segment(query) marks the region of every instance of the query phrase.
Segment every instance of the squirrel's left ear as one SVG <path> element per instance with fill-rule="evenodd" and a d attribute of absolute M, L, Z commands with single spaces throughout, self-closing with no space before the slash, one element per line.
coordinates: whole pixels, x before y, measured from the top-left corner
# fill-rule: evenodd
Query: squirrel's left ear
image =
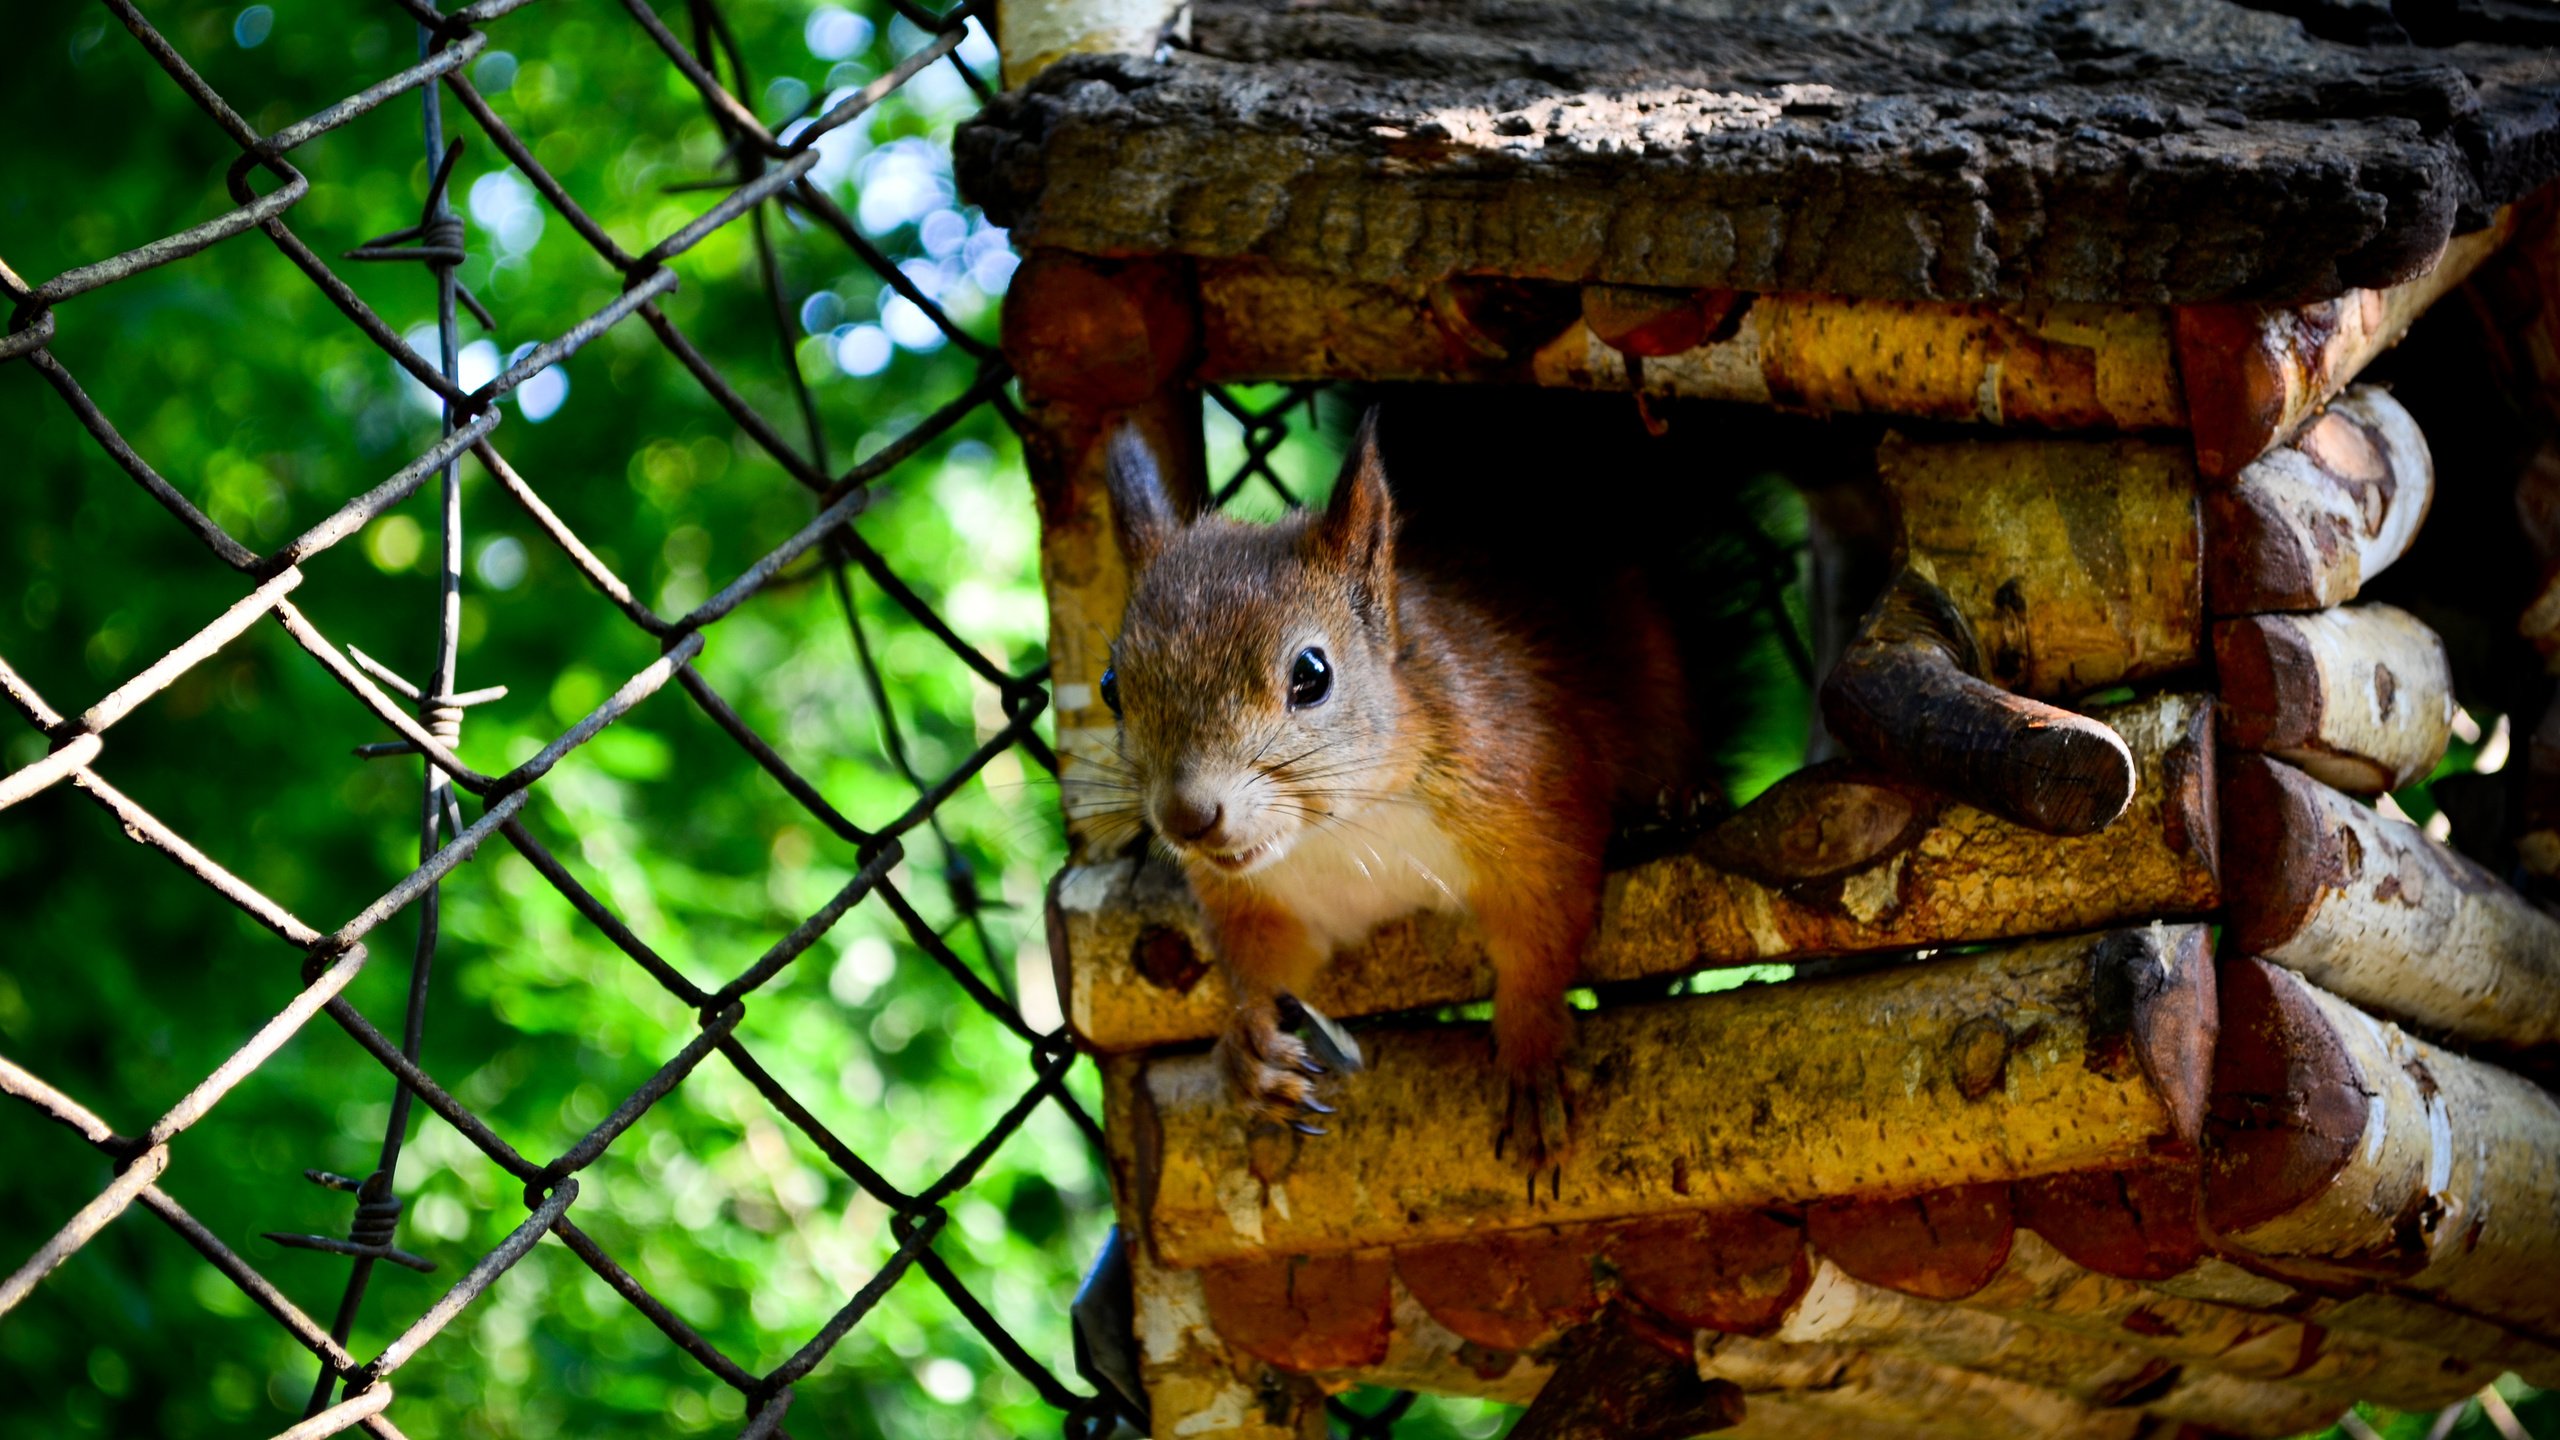
<path fill-rule="evenodd" d="M 1396 519 L 1377 440 L 1378 410 L 1373 406 L 1362 420 L 1323 518 L 1314 529 L 1326 556 L 1347 570 L 1365 618 L 1391 623 L 1393 612 L 1393 542 Z"/>

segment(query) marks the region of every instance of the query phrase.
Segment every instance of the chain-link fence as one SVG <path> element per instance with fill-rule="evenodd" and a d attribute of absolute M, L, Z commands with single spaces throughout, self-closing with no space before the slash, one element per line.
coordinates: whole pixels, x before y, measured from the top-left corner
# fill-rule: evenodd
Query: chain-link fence
<path fill-rule="evenodd" d="M 976 33 L 976 2 L 942 13 L 892 0 L 924 40 L 883 73 L 777 131 L 756 117 L 740 51 L 716 0 L 687 0 L 688 42 L 640 0 L 623 7 L 708 108 L 730 168 L 712 204 L 644 252 L 621 247 L 495 112 L 465 69 L 489 46 L 489 26 L 528 0 L 484 0 L 448 15 L 412 0 L 419 61 L 293 124 L 262 130 L 213 89 L 131 0 L 103 3 L 239 154 L 225 176 L 236 209 L 178 233 L 32 283 L 0 266 L 12 314 L 0 354 L 41 374 L 101 450 L 239 578 L 237 603 L 84 708 L 68 714 L 1 661 L 0 687 L 46 741 L 43 756 L 0 777 L 0 807 L 64 785 L 303 956 L 299 993 L 186 1096 L 140 1130 L 119 1130 L 86 1101 L 1 1058 L 0 1089 L 81 1135 L 114 1163 L 114 1179 L 0 1283 L 0 1313 L 41 1313 L 43 1281 L 132 1207 L 149 1210 L 314 1356 L 319 1374 L 295 1437 L 362 1429 L 395 1437 L 394 1376 L 549 1234 L 743 1403 L 747 1435 L 780 1434 L 798 1383 L 896 1286 L 919 1274 L 1079 1434 L 1109 1430 L 1108 1408 L 1021 1346 L 935 1249 L 955 1197 L 1037 1108 L 1055 1107 L 1097 1145 L 1099 1126 L 1062 1084 L 1075 1055 L 1062 1028 L 1037 1028 L 922 915 L 891 874 L 946 800 L 1009 752 L 1054 773 L 1055 758 L 1034 728 L 1046 701 L 1041 670 L 1010 671 L 971 645 L 851 523 L 872 504 L 876 484 L 983 406 L 1011 420 L 1006 369 L 987 342 L 956 322 L 812 179 L 823 140 L 931 67 L 948 66 L 983 96 L 986 83 L 956 52 Z M 90 296 L 254 231 L 264 235 L 374 345 L 438 400 L 443 434 L 433 446 L 287 543 L 260 554 L 154 469 L 49 347 Z M 425 757 L 417 868 L 334 928 L 308 922 L 245 881 L 101 775 L 119 721 L 267 620 L 395 735 L 366 754 Z M 754 1370 L 716 1346 L 577 1223 L 578 1176 L 715 1053 L 888 1217 L 895 1243 L 885 1262 L 781 1363 Z M 526 824 L 528 799 L 563 760 L 672 684 L 860 861 L 853 879 L 726 983 L 706 988 L 666 960 Z M 699 1017 L 699 1033 L 566 1149 L 545 1158 L 522 1153 L 419 1062 L 438 956 L 441 886 L 493 838 L 510 847 L 650 979 Z M 552 509 L 500 447 L 500 402 L 635 315 L 743 433 L 814 496 L 815 517 L 709 596 L 672 619 L 659 613 Z M 896 1185 L 769 1072 L 739 1033 L 748 1005 L 856 904 L 885 908 L 958 989 L 1018 1040 L 1019 1096 L 959 1158 L 921 1188 Z M 349 1258 L 333 1316 L 311 1314 L 183 1206 L 185 1134 L 317 1017 L 327 1016 L 387 1070 L 392 1104 L 369 1171 L 311 1178 L 354 1199 L 346 1236 L 277 1234 L 275 1241 Z M 493 775 L 460 756 L 464 716 L 504 687 L 465 688 L 457 666 L 465 568 L 460 462 L 467 453 L 596 591 L 659 645 L 660 654 L 520 765 Z M 696 665 L 712 627 L 767 588 L 822 570 L 834 588 L 910 802 L 869 824 L 845 813 L 748 723 Z M 795 224 L 833 235 L 974 368 L 966 387 L 847 467 L 830 460 L 811 387 L 788 361 L 799 338 L 767 226 L 783 206 Z M 447 137 L 448 99 L 621 280 L 610 302 L 477 385 L 461 383 L 462 312 L 496 323 L 458 279 L 470 237 L 449 190 L 464 140 Z M 414 347 L 323 260 L 290 221 L 312 184 L 293 162 L 301 148 L 387 104 L 421 105 L 430 177 L 414 224 L 348 251 L 354 261 L 414 260 L 431 275 L 438 310 L 432 345 Z M 404 1247 L 395 1175 L 420 1102 L 522 1187 L 525 1219 L 371 1355 L 349 1349 L 376 1266 L 434 1267 Z M 325 634 L 294 598 L 310 562 L 430 486 L 439 509 L 441 570 L 432 668 L 407 677 Z M 798 407 L 800 438 L 759 412 L 660 306 L 677 282 L 668 262 L 743 221 Z M 911 756 L 852 586 L 858 574 L 991 691 L 1001 718 L 975 749 L 937 774 Z M 402 915 L 415 923 L 406 1006 L 396 1032 L 377 1027 L 342 994 L 369 960 L 380 927 Z M 979 927 L 982 905 L 958 852 L 941 836 L 958 923 Z"/>
<path fill-rule="evenodd" d="M 560 179 L 551 134 L 502 118 L 492 38 L 530 0 L 481 0 L 440 14 L 428 0 L 383 0 L 414 28 L 417 61 L 291 123 L 253 123 L 277 101 L 236 109 L 132 0 L 100 0 L 162 77 L 226 139 L 228 213 L 47 278 L 27 280 L 0 262 L 10 312 L 0 362 L 40 376 L 105 463 L 154 500 L 225 574 L 232 604 L 158 656 L 118 656 L 119 680 L 81 710 L 0 659 L 0 689 L 42 738 L 0 775 L 0 809 L 71 793 L 301 957 L 299 988 L 277 976 L 239 982 L 285 1001 L 210 1073 L 139 1129 L 120 1128 L 129 1099 L 0 1057 L 0 1089 L 76 1133 L 111 1165 L 112 1178 L 0 1283 L 0 1325 L 45 1325 L 49 1292 L 80 1281 L 71 1261 L 137 1206 L 209 1262 L 233 1295 L 216 1313 L 262 1313 L 312 1357 L 316 1378 L 288 1435 L 359 1429 L 394 1437 L 402 1410 L 393 1376 L 477 1309 L 549 1233 L 612 1294 L 733 1397 L 745 1435 L 783 1434 L 796 1387 L 903 1286 L 929 1285 L 991 1356 L 1078 1435 L 1109 1433 L 1120 1421 L 1078 1378 L 1053 1335 L 1027 1344 L 941 1249 L 970 1189 L 1014 1137 L 1043 1124 L 1084 1151 L 1053 1160 L 1088 1174 L 1098 1197 L 1099 1127 L 1070 1085 L 1076 1056 L 1065 1028 L 1033 1001 L 988 913 L 1004 905 L 947 825 L 953 800 L 1005 766 L 1055 776 L 1057 759 L 1040 734 L 1046 673 L 971 640 L 949 597 L 915 581 L 919 557 L 870 540 L 858 524 L 898 481 L 989 417 L 1018 430 L 1009 370 L 976 322 L 956 318 L 915 256 L 894 254 L 868 206 L 868 186 L 849 212 L 841 139 L 903 89 L 956 84 L 983 98 L 986 0 L 935 13 L 911 0 L 886 0 L 882 28 L 904 22 L 876 75 L 831 73 L 825 93 L 792 79 L 757 90 L 722 0 L 582 5 L 582 21 L 630 27 L 678 76 L 709 124 L 723 172 L 717 181 L 677 180 L 655 186 L 695 209 L 654 224 L 646 248 L 627 245 Z M 147 440 L 133 440 L 95 399 L 112 389 L 93 368 L 88 386 L 56 345 L 92 317 L 120 324 L 113 298 L 162 268 L 253 245 L 258 233 L 439 415 L 438 438 L 386 478 L 281 543 L 255 548 L 237 508 L 157 469 Z M 362 746 L 374 762 L 422 757 L 414 868 L 334 927 L 311 921 L 220 859 L 235 837 L 192 826 L 192 838 L 109 780 L 120 738 L 110 732 L 158 699 L 165 704 L 267 622 L 392 738 Z M 644 1227 L 595 1223 L 616 1212 L 594 1168 L 713 1057 L 831 1171 L 839 1202 L 873 1207 L 886 1234 L 869 1273 L 841 1287 L 830 1316 L 757 1365 L 629 1250 Z M 597 879 L 573 805 L 536 817 L 581 753 L 674 686 L 813 824 L 849 852 L 850 879 L 715 984 L 689 976 L 632 897 Z M 451 987 L 456 870 L 483 852 L 514 855 L 694 1027 L 636 1088 L 623 1087 L 585 1112 L 553 1154 L 527 1153 L 493 1119 L 482 1077 L 431 1074 L 431 998 Z M 560 403 L 562 362 L 642 327 L 750 448 L 808 493 L 801 526 L 721 585 L 656 589 L 570 519 L 591 503 L 582 477 L 521 472 L 508 457 L 502 402 L 529 420 Z M 824 962 L 821 942 L 858 908 L 927 959 L 961 1003 L 1009 1039 L 984 1084 L 1008 1095 L 954 1157 L 903 1183 L 826 1116 L 842 1096 L 790 1084 L 746 1022 L 751 1007 L 778 1006 L 783 981 Z M 377 1143 L 345 1174 L 305 1171 L 312 1182 L 347 1193 L 353 1208 L 342 1234 L 268 1233 L 287 1247 L 346 1259 L 333 1307 L 311 1310 L 178 1199 L 191 1183 L 188 1135 L 324 1015 L 384 1071 Z M 468 564 L 465 491 L 504 497 L 513 526 L 573 572 L 657 652 L 654 660 L 580 687 L 519 670 L 565 719 L 506 770 L 466 762 L 465 718 L 507 691 L 464 673 L 472 609 L 467 578 L 489 576 L 486 547 Z M 824 584 L 850 638 L 851 672 L 838 675 L 876 718 L 880 758 L 897 781 L 896 804 L 852 805 L 716 686 L 703 662 L 713 631 L 775 595 Z M 357 262 L 411 262 L 425 268 L 434 323 L 403 329 L 323 260 L 295 209 L 316 193 L 296 157 L 382 111 L 410 132 L 415 222 L 345 250 Z M 500 357 L 465 320 L 501 328 L 462 275 L 492 238 L 510 250 L 505 204 L 462 199 L 462 156 L 484 144 L 618 287 L 573 324 Z M 1331 468 L 1314 385 L 1209 391 L 1215 499 L 1263 513 L 1311 499 Z M 876 281 L 896 345 L 940 354 L 946 392 L 920 415 L 891 410 L 855 446 L 853 464 L 831 455 L 813 345 L 853 384 L 880 373 L 891 343 L 880 326 L 846 325 L 786 258 L 806 243 L 832 243 Z M 419 564 L 434 576 L 434 602 L 413 620 L 432 642 L 423 671 L 406 675 L 323 628 L 318 600 L 336 582 L 316 561 L 371 545 L 404 510 L 435 507 Z M 400 1193 L 403 1150 L 426 1143 L 419 1103 L 450 1133 L 433 1137 L 443 1163 L 475 1155 L 521 1191 L 523 1217 L 450 1280 L 410 1234 L 418 1195 Z M 675 261 L 718 245 L 736 258 L 778 365 L 742 383 L 678 320 Z M 922 744 L 902 723 L 898 650 L 912 642 L 945 657 L 970 695 L 955 703 L 978 716 L 972 744 Z M 397 1025 L 376 1025 L 349 994 L 387 924 L 413 925 Z M 1390 1435 L 1416 1408 L 1413 1396 L 1353 1396 L 1330 1407 L 1346 1434 Z M 383 1264 L 434 1274 L 430 1304 L 372 1283 Z M 296 1164 L 349 1151 L 344 1133 L 295 1136 Z M 245 47 L 276 22 L 266 5 L 240 10 L 228 33 Z M 834 6 L 809 11 L 809 25 L 871 22 Z M 804 1413 L 804 1429 L 879 1434 L 889 1422 L 846 1428 Z M 1772 587 L 1794 565 L 1791 552 L 1771 560 Z M 914 876 L 938 880 L 938 895 L 913 894 Z M 127 536 L 104 535 L 109 549 L 139 553 Z M 1001 232 L 970 232 L 969 257 Z M 231 776 L 245 792 L 276 776 Z M 1013 502 L 1027 515 L 1028 490 L 1014 481 Z"/>

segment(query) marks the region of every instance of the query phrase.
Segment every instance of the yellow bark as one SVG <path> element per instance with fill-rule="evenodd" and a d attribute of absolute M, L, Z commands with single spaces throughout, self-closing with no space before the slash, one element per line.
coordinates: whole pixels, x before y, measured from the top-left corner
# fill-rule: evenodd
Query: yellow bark
<path fill-rule="evenodd" d="M 1481 1027 L 1435 1024 L 1372 1027 L 1361 1035 L 1371 1066 L 1330 1086 L 1332 1133 L 1318 1138 L 1246 1123 L 1207 1056 L 1167 1056 L 1112 1070 L 1114 1113 L 1135 1129 L 1128 1202 L 1159 1260 L 1187 1267 L 1258 1255 L 1314 1254 L 1425 1242 L 1547 1224 L 1714 1210 L 1931 1188 L 2127 1162 L 2190 1134 L 2211 1026 L 2197 1008 L 2210 992 L 2202 926 L 2158 927 L 2020 944 L 1895 970 L 1612 1009 L 1583 1016 L 1564 1079 L 1575 1106 L 1575 1150 L 1534 1188 L 1494 1149 L 1507 1095 Z"/>

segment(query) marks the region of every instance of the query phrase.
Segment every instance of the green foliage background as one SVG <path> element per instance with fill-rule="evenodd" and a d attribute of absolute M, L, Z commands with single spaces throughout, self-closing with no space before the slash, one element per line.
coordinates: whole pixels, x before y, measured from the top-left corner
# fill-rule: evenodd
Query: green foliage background
<path fill-rule="evenodd" d="M 417 390 L 258 235 L 64 304 L 54 351 L 148 460 L 247 544 L 267 550 L 422 451 L 436 427 Z M 295 992 L 298 957 L 60 786 L 0 820 L 0 1051 L 134 1130 L 191 1087 Z M 322 929 L 342 922 L 416 864 L 418 764 L 349 756 L 385 733 L 273 625 L 259 625 L 114 730 L 100 772 L 252 884 Z M 772 1366 L 813 1333 L 894 1247 L 885 1216 L 714 1059 L 583 1175 L 577 1220 L 673 1308 L 751 1370 Z M 854 859 L 672 688 L 568 759 L 536 792 L 527 823 L 649 942 L 706 987 L 725 981 L 851 877 Z M 694 1035 L 694 1018 L 602 939 L 517 855 L 493 844 L 450 881 L 423 1063 L 528 1156 L 557 1154 Z M 300 1413 L 313 1361 L 161 1225 L 133 1211 L 75 1257 L 0 1329 L 0 1434 L 269 1434 Z M 513 403 L 495 441 L 567 522 L 663 614 L 681 612 L 807 521 L 812 506 L 635 320 L 572 360 L 566 402 L 538 420 Z M 246 588 L 99 453 L 31 366 L 0 368 L 0 652 L 61 710 L 81 709 L 217 614 Z M 910 1190 L 939 1177 L 1031 1083 L 1027 1048 L 976 1008 L 871 902 L 750 1002 L 741 1038 L 839 1134 Z M 101 9 L 48 4 L 15 10 L 0 85 L 0 257 L 32 282 L 214 216 L 233 147 Z M 740 1404 L 556 1244 L 543 1245 L 396 1378 L 398 1423 L 416 1437 L 734 1432 Z M 615 6 L 553 0 L 500 21 L 474 78 L 542 160 L 628 250 L 645 249 L 710 202 L 668 187 L 720 175 L 720 141 L 691 89 Z M 268 1229 L 342 1234 L 350 1204 L 299 1173 L 370 1169 L 391 1098 L 388 1078 L 332 1025 L 315 1022 L 177 1144 L 165 1187 L 318 1317 L 331 1313 L 346 1262 L 258 1239 Z M 676 261 L 684 285 L 663 308 L 789 434 L 786 363 L 810 378 L 837 463 L 866 455 L 968 384 L 973 366 L 949 346 L 900 345 L 877 374 L 850 375 L 836 358 L 852 331 L 887 322 L 879 281 L 832 238 L 776 221 L 792 306 L 820 295 L 788 357 L 774 338 L 742 224 Z M 657 654 L 469 463 L 461 684 L 510 688 L 469 718 L 461 753 L 492 773 L 524 759 Z M 1042 658 L 1035 524 L 1012 435 L 984 408 L 888 480 L 860 530 L 975 645 L 1015 674 Z M 803 575 L 713 628 L 699 669 L 842 810 L 878 824 L 911 802 L 827 584 Z M 1045 1104 L 954 1201 L 938 1252 L 1040 1362 L 1071 1374 L 1064 1305 L 1108 1221 L 1108 1195 L 1088 1141 Z M 1053 1430 L 1052 1413 L 921 1275 L 910 1275 L 802 1387 L 790 1424 L 802 1436 L 1001 1436 Z M 1011 754 L 943 807 L 945 844 L 919 831 L 893 880 L 1038 1027 L 1056 1024 L 1038 898 L 1059 857 L 1053 789 Z M 827 183 L 870 221 L 890 254 L 928 270 L 955 316 L 988 337 L 1006 271 L 1001 238 L 949 197 L 947 142 L 973 98 L 940 66 L 845 133 Z M 414 31 L 391 4 L 153 2 L 149 16 L 255 126 L 273 130 L 409 63 Z M 498 313 L 497 354 L 557 334 L 611 299 L 619 279 L 554 215 L 533 234 L 501 161 L 451 104 L 448 132 L 473 137 L 454 184 L 476 218 L 466 281 Z M 442 1271 L 378 1270 L 352 1349 L 369 1356 L 524 1216 L 516 1185 L 438 1120 L 422 1119 L 400 1165 L 404 1241 Z M 433 654 L 433 491 L 312 563 L 297 601 L 332 638 L 417 675 Z M 428 175 L 411 96 L 297 152 L 313 190 L 286 219 L 325 255 L 413 221 Z M 940 776 L 1002 722 L 996 695 L 865 581 L 854 589 L 919 773 Z M 730 3 L 768 121 L 880 73 L 922 39 L 876 4 L 856 7 L 870 38 L 839 59 L 803 0 Z M 0 1104 L 0 1230 L 10 1265 L 111 1178 L 95 1151 L 16 1104 Z M 422 267 L 337 267 L 402 332 L 433 321 Z M 396 1029 L 412 920 L 386 927 L 350 999 Z M 1741 789 L 1775 779 L 1803 716 L 1800 694 L 1775 713 Z M 1463 1403 L 1422 1409 L 1401 1433 L 1492 1435 L 1501 1412 Z M 1332 457 L 1299 440 L 1278 461 L 1300 494 L 1320 491 Z M 45 748 L 13 720 L 0 723 L 0 762 L 14 769 Z M 986 897 L 983 942 L 954 904 L 955 874 Z M 1233 424 L 1213 414 L 1213 460 L 1240 453 Z"/>

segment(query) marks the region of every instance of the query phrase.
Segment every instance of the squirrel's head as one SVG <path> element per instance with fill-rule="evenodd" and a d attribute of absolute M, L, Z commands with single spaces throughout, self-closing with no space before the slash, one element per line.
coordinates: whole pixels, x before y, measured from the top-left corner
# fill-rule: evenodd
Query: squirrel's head
<path fill-rule="evenodd" d="M 1273 862 L 1313 828 L 1344 823 L 1403 784 L 1414 764 L 1395 667 L 1398 645 L 1393 557 L 1395 519 L 1376 445 L 1374 411 L 1362 425 L 1327 508 L 1259 526 L 1212 514 L 1190 519 L 1178 512 L 1146 443 L 1126 426 L 1111 441 L 1109 483 L 1119 542 L 1132 572 L 1132 590 L 1103 693 L 1118 717 L 1122 771 L 1113 787 L 1164 843 L 1186 857 L 1240 876 Z"/>

